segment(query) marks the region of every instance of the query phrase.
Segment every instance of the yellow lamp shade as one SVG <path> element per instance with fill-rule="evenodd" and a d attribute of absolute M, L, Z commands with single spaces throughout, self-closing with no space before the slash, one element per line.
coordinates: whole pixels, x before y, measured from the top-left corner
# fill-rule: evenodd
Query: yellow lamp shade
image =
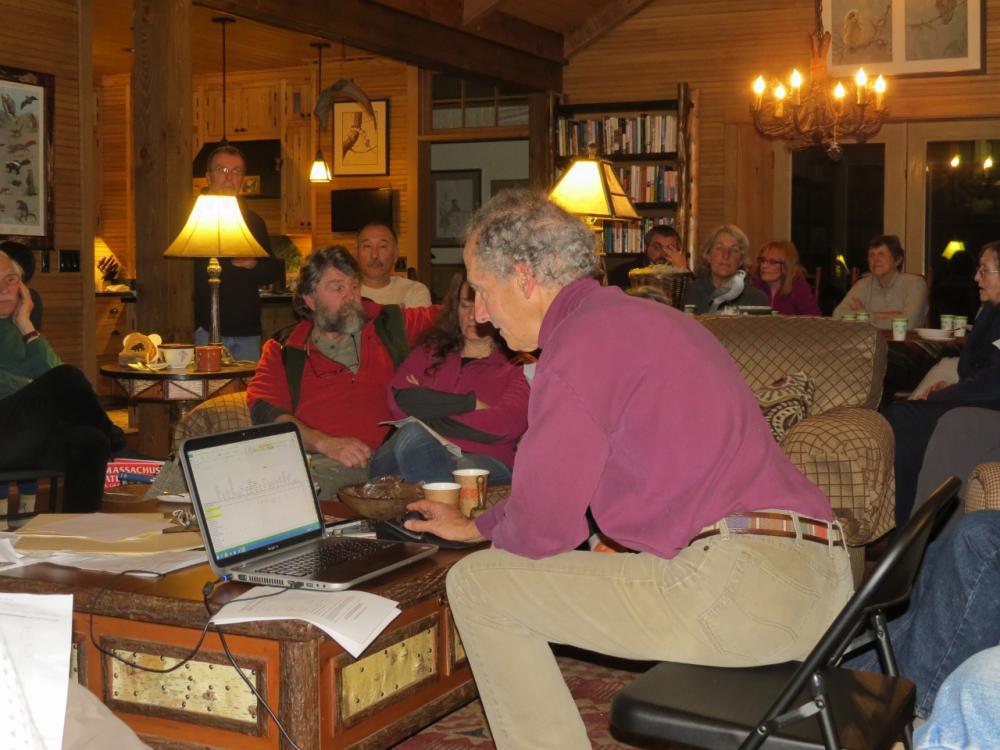
<path fill-rule="evenodd" d="M 326 162 L 321 151 L 317 151 L 315 159 L 311 166 L 309 178 L 310 182 L 317 183 L 326 183 L 331 181 L 332 177 L 330 167 Z"/>
<path fill-rule="evenodd" d="M 204 258 L 219 257 L 237 257 L 241 258 L 268 257 L 266 251 L 254 238 L 244 220 L 235 196 L 211 195 L 204 194 L 198 197 L 185 226 L 163 254 L 168 257 Z"/>
<path fill-rule="evenodd" d="M 633 220 L 639 217 L 615 174 L 611 164 L 602 160 L 591 158 L 581 158 L 574 161 L 552 189 L 549 196 L 552 201 L 574 215 L 603 220 Z"/>
<path fill-rule="evenodd" d="M 956 253 L 965 251 L 965 247 L 964 242 L 957 240 L 953 240 L 948 242 L 942 254 L 945 259 L 950 260 Z"/>

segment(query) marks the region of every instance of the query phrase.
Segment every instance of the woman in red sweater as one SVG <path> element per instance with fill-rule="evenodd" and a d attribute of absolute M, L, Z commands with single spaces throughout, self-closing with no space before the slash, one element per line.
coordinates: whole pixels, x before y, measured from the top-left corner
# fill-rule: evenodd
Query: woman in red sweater
<path fill-rule="evenodd" d="M 409 481 L 451 481 L 455 468 L 488 468 L 492 484 L 509 484 L 516 442 L 527 427 L 527 407 L 529 388 L 521 367 L 511 364 L 494 327 L 474 322 L 474 293 L 466 282 L 464 270 L 455 273 L 437 319 L 397 371 L 388 388 L 389 409 L 397 420 L 412 416 L 421 421 L 402 425 L 376 453 L 369 466 L 371 476 L 397 474 Z M 447 439 L 458 451 L 443 445 L 427 427 Z"/>

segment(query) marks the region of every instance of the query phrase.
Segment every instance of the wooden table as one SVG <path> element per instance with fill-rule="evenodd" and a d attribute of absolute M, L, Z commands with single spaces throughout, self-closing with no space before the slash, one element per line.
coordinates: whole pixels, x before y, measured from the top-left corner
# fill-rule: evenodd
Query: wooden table
<path fill-rule="evenodd" d="M 444 598 L 444 579 L 448 569 L 465 553 L 445 551 L 383 577 L 363 588 L 399 601 L 402 613 L 357 660 L 319 630 L 300 621 L 261 622 L 225 627 L 226 640 L 237 661 L 258 687 L 295 742 L 304 750 L 370 750 L 389 747 L 472 699 L 475 686 Z M 139 663 L 158 668 L 172 665 L 194 646 L 208 617 L 200 595 L 203 584 L 216 578 L 207 565 L 185 569 L 156 580 L 95 573 L 41 563 L 0 575 L 0 590 L 7 592 L 58 593 L 74 595 L 72 676 L 89 688 L 152 747 L 184 750 L 204 747 L 255 750 L 290 747 L 230 664 L 215 633 L 210 632 L 198 654 L 184 667 L 165 675 L 137 671 L 103 654 L 91 642 L 89 613 L 93 611 L 93 637 L 102 646 Z M 246 585 L 229 583 L 217 588 L 211 602 L 215 608 L 247 589 Z"/>
<path fill-rule="evenodd" d="M 129 401 L 129 427 L 140 427 L 139 452 L 160 458 L 165 457 L 174 450 L 173 437 L 174 429 L 189 408 L 211 397 L 245 390 L 255 371 L 254 365 L 237 365 L 223 366 L 220 371 L 210 372 L 186 369 L 141 370 L 118 364 L 111 364 L 100 367 L 100 373 L 113 381 L 115 390 Z"/>

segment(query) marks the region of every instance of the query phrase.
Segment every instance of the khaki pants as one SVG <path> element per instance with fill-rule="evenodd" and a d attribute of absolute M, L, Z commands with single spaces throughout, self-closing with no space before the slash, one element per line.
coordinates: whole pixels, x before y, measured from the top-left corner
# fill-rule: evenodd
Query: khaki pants
<path fill-rule="evenodd" d="M 530 560 L 494 548 L 471 554 L 452 568 L 447 579 L 449 602 L 473 671 L 496 745 L 499 749 L 566 750 L 591 747 L 582 721 L 548 644 L 566 644 L 622 658 L 673 661 L 736 667 L 781 662 L 806 656 L 852 593 L 852 580 L 847 550 L 801 539 L 751 535 L 730 535 L 724 528 L 719 535 L 699 540 L 668 561 L 650 554 L 612 554 L 575 551 L 540 560 Z"/>

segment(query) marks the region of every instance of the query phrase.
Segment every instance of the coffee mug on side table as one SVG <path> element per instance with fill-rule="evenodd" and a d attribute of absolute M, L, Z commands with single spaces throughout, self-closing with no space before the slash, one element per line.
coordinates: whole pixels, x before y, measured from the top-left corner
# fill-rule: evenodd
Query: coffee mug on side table
<path fill-rule="evenodd" d="M 195 347 L 195 352 L 196 370 L 204 372 L 217 372 L 221 370 L 221 364 L 222 346 L 218 344 L 210 344 Z"/>
<path fill-rule="evenodd" d="M 459 509 L 465 516 L 470 517 L 474 509 L 483 507 L 486 499 L 486 491 L 488 483 L 489 471 L 485 469 L 458 469 L 453 472 L 454 479 L 460 485 L 459 498 Z"/>
<path fill-rule="evenodd" d="M 163 360 L 170 369 L 182 369 L 188 367 L 194 360 L 194 344 L 169 343 L 167 344 L 161 344 L 158 348 Z"/>

